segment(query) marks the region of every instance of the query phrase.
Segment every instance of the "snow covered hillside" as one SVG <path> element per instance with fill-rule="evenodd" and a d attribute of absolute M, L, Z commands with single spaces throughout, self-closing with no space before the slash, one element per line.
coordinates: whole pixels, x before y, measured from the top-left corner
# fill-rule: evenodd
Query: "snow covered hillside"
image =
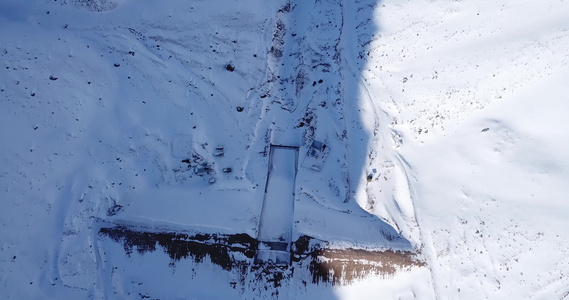
<path fill-rule="evenodd" d="M 0 154 L 0 297 L 7 299 L 277 299 L 569 299 L 569 222 L 564 214 L 569 210 L 569 134 L 564 116 L 569 110 L 569 3 L 561 0 L 529 1 L 371 0 L 267 1 L 33 0 L 0 2 Z"/>

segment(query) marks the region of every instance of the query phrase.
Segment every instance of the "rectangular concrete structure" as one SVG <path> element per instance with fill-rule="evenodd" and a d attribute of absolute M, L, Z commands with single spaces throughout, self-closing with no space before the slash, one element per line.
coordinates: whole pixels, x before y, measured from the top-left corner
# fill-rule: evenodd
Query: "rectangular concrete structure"
<path fill-rule="evenodd" d="M 298 147 L 276 146 L 271 146 L 266 187 L 264 195 L 263 206 L 260 218 L 258 237 L 260 243 L 256 261 L 259 262 L 271 262 L 281 264 L 286 263 L 290 263 L 290 246 L 292 237 L 293 215 L 294 211 L 295 181 L 297 171 L 298 159 Z"/>

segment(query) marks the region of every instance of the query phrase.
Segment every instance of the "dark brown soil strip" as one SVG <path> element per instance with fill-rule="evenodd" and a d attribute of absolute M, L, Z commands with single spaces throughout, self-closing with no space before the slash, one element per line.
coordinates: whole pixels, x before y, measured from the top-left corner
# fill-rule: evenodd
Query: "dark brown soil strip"
<path fill-rule="evenodd" d="M 132 230 L 122 225 L 110 228 L 100 228 L 100 235 L 108 237 L 116 242 L 122 243 L 126 254 L 130 256 L 135 250 L 141 254 L 151 251 L 162 250 L 171 258 L 171 265 L 182 259 L 191 259 L 197 263 L 202 263 L 206 255 L 215 264 L 227 271 L 237 269 L 245 276 L 247 272 L 255 272 L 255 276 L 276 288 L 280 286 L 282 280 L 289 280 L 294 274 L 295 270 L 304 269 L 308 270 L 312 278 L 301 278 L 302 282 L 338 284 L 349 284 L 353 281 L 374 275 L 391 276 L 400 271 L 404 271 L 414 266 L 425 266 L 424 262 L 419 260 L 416 253 L 410 252 L 401 252 L 389 250 L 383 251 L 374 251 L 358 249 L 330 249 L 327 242 L 318 240 L 307 236 L 303 236 L 293 243 L 291 255 L 292 264 L 290 266 L 254 265 L 254 256 L 260 242 L 246 234 L 225 235 L 217 234 L 201 234 L 191 235 L 173 232 L 148 232 Z M 304 274 L 308 272 L 297 272 L 297 274 Z"/>

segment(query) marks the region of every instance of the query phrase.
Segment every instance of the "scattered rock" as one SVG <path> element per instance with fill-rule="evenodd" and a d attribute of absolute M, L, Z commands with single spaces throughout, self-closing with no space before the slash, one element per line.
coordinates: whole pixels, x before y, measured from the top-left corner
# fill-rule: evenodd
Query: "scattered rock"
<path fill-rule="evenodd" d="M 121 211 L 123 207 L 120 205 L 117 204 L 109 208 L 107 212 L 107 216 L 112 216 L 116 215 L 119 211 Z"/>

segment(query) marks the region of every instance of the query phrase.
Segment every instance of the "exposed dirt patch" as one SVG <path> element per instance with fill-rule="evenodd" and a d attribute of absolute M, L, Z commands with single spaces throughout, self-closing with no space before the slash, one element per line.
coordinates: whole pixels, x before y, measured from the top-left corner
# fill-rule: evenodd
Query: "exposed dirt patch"
<path fill-rule="evenodd" d="M 311 256 L 311 259 L 309 268 L 312 275 L 312 283 L 327 282 L 334 284 L 348 284 L 357 279 L 364 278 L 373 275 L 378 275 L 389 276 L 401 271 L 411 268 L 413 266 L 424 266 L 426 263 L 416 260 L 414 253 L 408 252 L 395 252 L 390 250 L 382 251 L 370 251 L 353 249 L 339 250 L 322 249 Z"/>
<path fill-rule="evenodd" d="M 292 260 L 301 264 L 308 263 L 308 267 L 312 278 L 312 283 L 317 284 L 321 282 L 328 282 L 334 284 L 349 284 L 358 279 L 364 278 L 373 275 L 391 276 L 397 272 L 407 270 L 414 266 L 425 266 L 426 264 L 418 258 L 416 253 L 405 251 L 394 251 L 390 250 L 380 251 L 357 249 L 330 249 L 325 241 L 321 241 L 307 236 L 301 236 L 293 245 Z"/>

